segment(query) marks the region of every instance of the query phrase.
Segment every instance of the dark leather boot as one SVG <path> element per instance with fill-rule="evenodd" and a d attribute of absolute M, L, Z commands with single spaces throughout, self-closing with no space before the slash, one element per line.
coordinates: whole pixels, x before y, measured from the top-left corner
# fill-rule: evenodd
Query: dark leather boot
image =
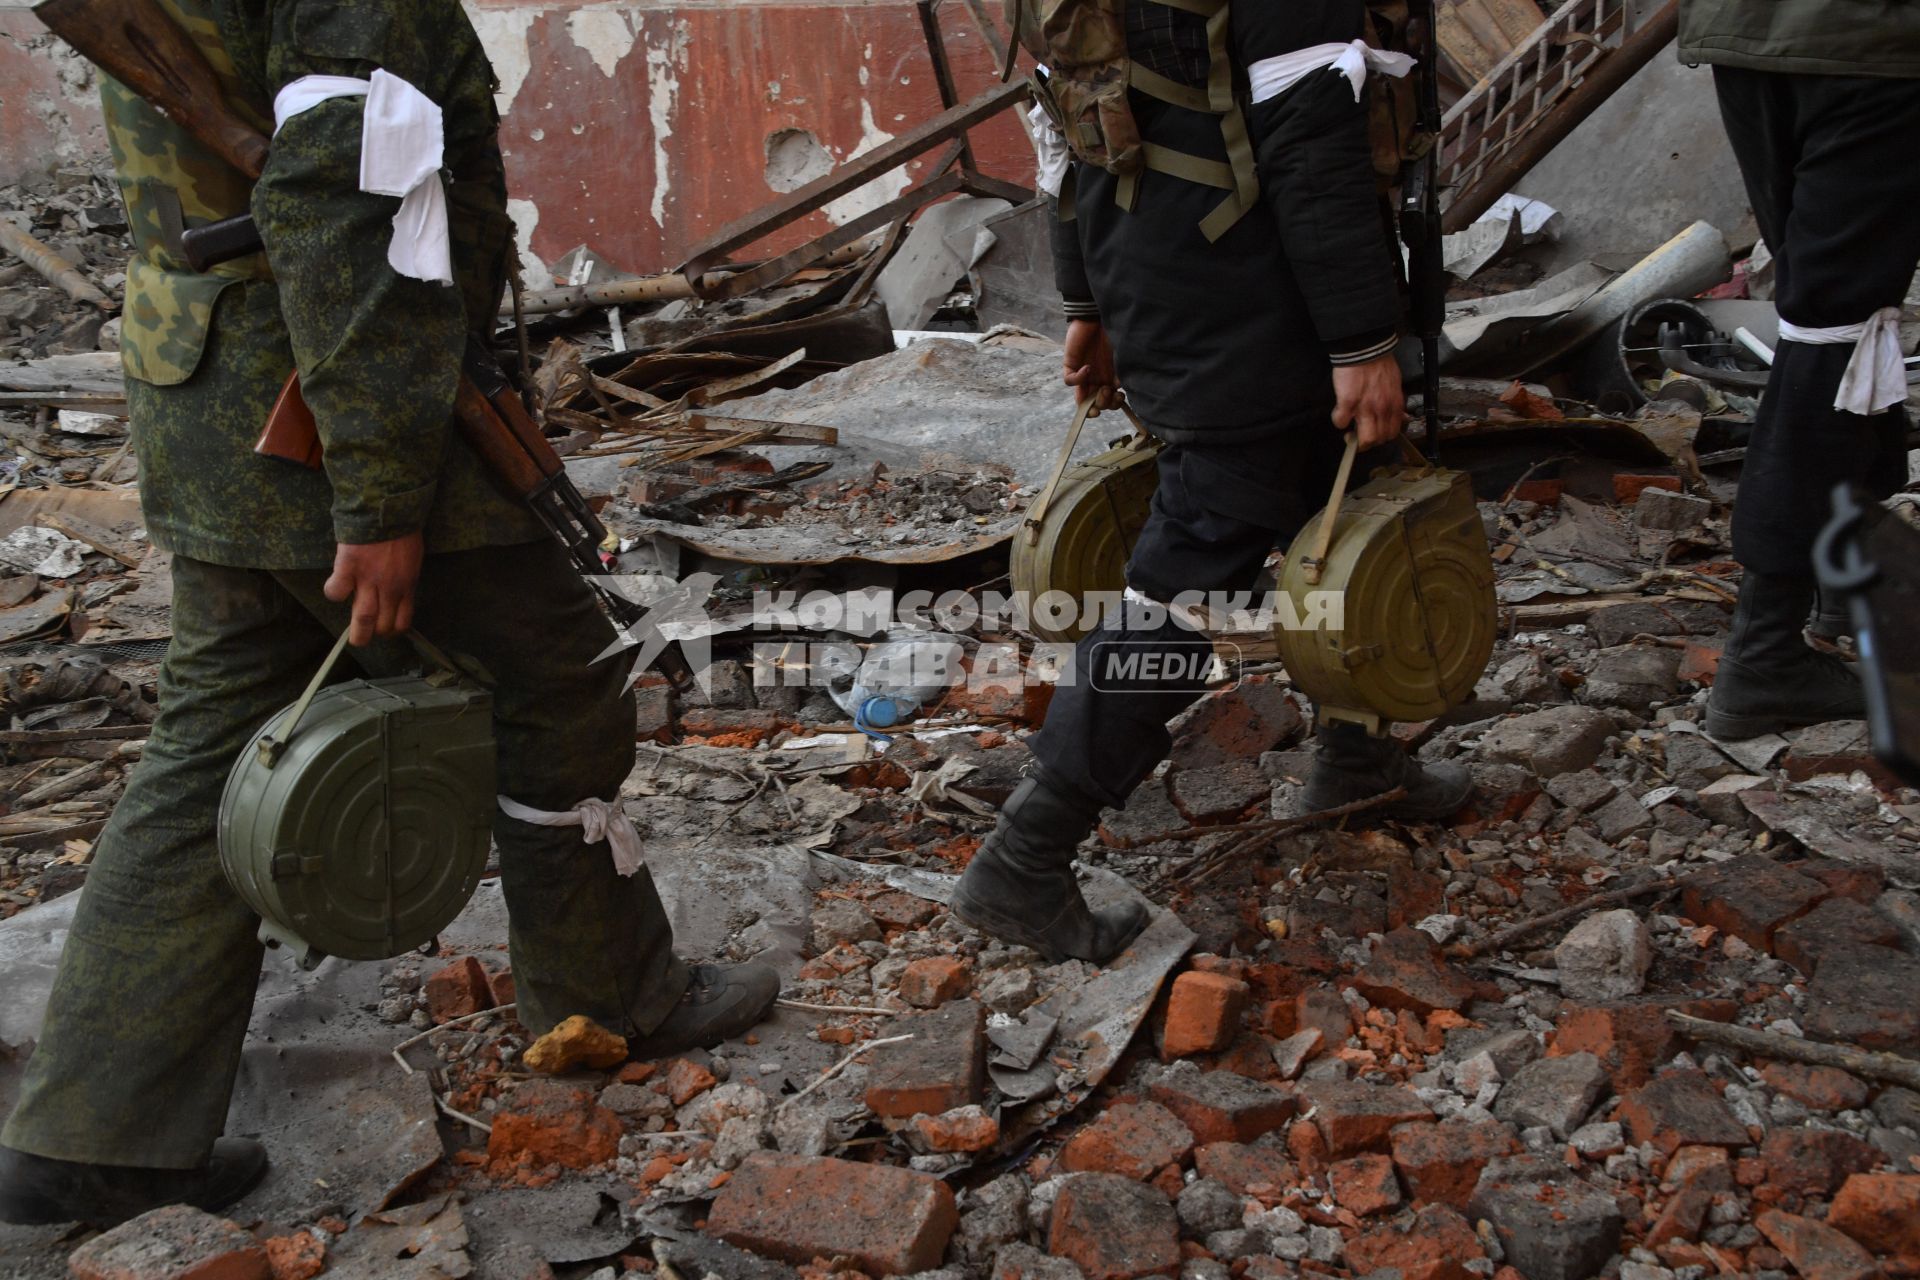
<path fill-rule="evenodd" d="M 248 1139 L 224 1138 L 217 1140 L 208 1162 L 198 1169 L 186 1170 L 108 1166 L 52 1159 L 0 1147 L 0 1222 L 18 1225 L 41 1225 L 79 1222 L 105 1229 L 165 1205 L 184 1204 L 218 1214 L 254 1189 L 269 1167 L 264 1146 Z"/>
<path fill-rule="evenodd" d="M 1725 740 L 1743 740 L 1794 727 L 1865 716 L 1864 691 L 1854 670 L 1842 659 L 1813 649 L 1804 641 L 1803 630 L 1816 594 L 1813 576 L 1759 574 L 1749 568 L 1743 575 L 1731 628 L 1706 707 L 1705 728 L 1710 735 Z"/>
<path fill-rule="evenodd" d="M 664 1022 L 647 1035 L 629 1040 L 629 1057 L 639 1062 L 710 1047 L 743 1034 L 766 1018 L 780 992 L 779 974 L 770 966 L 756 961 L 730 966 L 703 964 L 692 966 L 689 988 Z"/>
<path fill-rule="evenodd" d="M 965 869 L 950 905 L 958 920 L 997 939 L 1035 949 L 1051 964 L 1075 958 L 1103 965 L 1130 945 L 1151 919 L 1148 909 L 1138 901 L 1094 911 L 1087 905 L 1073 871 L 1075 848 L 1093 828 L 1099 811 L 1031 776 L 1020 784 L 1002 809 L 996 826 Z"/>
<path fill-rule="evenodd" d="M 1850 650 L 1854 637 L 1854 625 L 1850 609 L 1845 598 L 1823 588 L 1817 588 L 1813 609 L 1806 623 L 1806 633 L 1815 639 Z"/>
<path fill-rule="evenodd" d="M 1316 757 L 1304 790 L 1303 807 L 1306 814 L 1341 807 L 1403 786 L 1407 794 L 1401 799 L 1366 813 L 1415 821 L 1447 818 L 1465 804 L 1473 789 L 1472 773 L 1463 765 L 1452 763 L 1421 764 L 1390 737 L 1375 738 L 1359 725 L 1332 721 L 1316 731 Z"/>

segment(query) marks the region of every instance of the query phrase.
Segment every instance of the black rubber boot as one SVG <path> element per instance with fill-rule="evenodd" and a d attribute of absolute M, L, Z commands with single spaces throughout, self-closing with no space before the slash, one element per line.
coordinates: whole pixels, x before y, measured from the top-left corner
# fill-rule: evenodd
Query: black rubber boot
<path fill-rule="evenodd" d="M 1099 811 L 1049 786 L 1039 777 L 1028 777 L 1005 803 L 995 828 L 971 860 L 950 902 L 953 915 L 963 923 L 1002 941 L 1030 947 L 1055 964 L 1072 958 L 1102 965 L 1123 951 L 1145 929 L 1151 914 L 1139 901 L 1095 911 L 1086 903 L 1072 868 L 1076 846 L 1093 828 Z"/>
<path fill-rule="evenodd" d="M 0 1147 L 0 1222 L 18 1225 L 42 1225 L 81 1222 L 97 1228 L 107 1228 L 166 1205 L 185 1204 L 217 1214 L 242 1198 L 258 1184 L 269 1166 L 264 1146 L 248 1139 L 224 1138 L 217 1140 L 208 1162 L 198 1169 L 186 1170 L 108 1166 L 52 1159 Z"/>
<path fill-rule="evenodd" d="M 1864 692 L 1856 673 L 1844 660 L 1809 647 L 1802 634 L 1816 593 L 1813 577 L 1761 574 L 1749 569 L 1743 575 L 1731 628 L 1707 704 L 1704 727 L 1711 736 L 1725 740 L 1744 740 L 1798 726 L 1865 716 Z"/>
<path fill-rule="evenodd" d="M 1463 765 L 1451 763 L 1420 764 L 1390 737 L 1375 738 L 1361 726 L 1342 721 L 1322 725 L 1316 732 L 1316 757 L 1304 789 L 1303 808 L 1309 814 L 1348 805 L 1397 788 L 1405 788 L 1405 797 L 1362 814 L 1411 820 L 1435 820 L 1449 817 L 1465 804 L 1473 789 L 1472 773 Z"/>
<path fill-rule="evenodd" d="M 779 995 L 780 977 L 771 966 L 754 961 L 732 966 L 705 964 L 692 966 L 689 988 L 664 1022 L 647 1035 L 629 1040 L 629 1058 L 641 1061 L 665 1057 L 715 1045 L 743 1034 L 765 1019 Z"/>

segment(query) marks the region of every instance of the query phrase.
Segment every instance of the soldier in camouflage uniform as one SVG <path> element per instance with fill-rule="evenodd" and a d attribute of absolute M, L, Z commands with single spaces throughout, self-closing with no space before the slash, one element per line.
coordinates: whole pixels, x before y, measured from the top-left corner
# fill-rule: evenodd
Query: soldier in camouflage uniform
<path fill-rule="evenodd" d="M 134 232 L 122 342 L 145 516 L 156 543 L 174 553 L 173 639 L 160 678 L 160 709 L 142 760 L 98 845 L 18 1106 L 0 1133 L 0 1221 L 110 1223 L 174 1201 L 216 1210 L 244 1194 L 265 1171 L 259 1144 L 221 1138 L 262 957 L 256 919 L 226 884 L 216 857 L 215 814 L 230 764 L 269 716 L 296 698 L 343 628 L 368 674 L 391 674 L 405 658 L 397 636 L 409 623 L 492 673 L 500 791 L 536 809 L 569 810 L 585 797 L 615 798 L 633 762 L 633 708 L 618 663 L 594 661 L 612 634 L 561 548 L 485 471 L 452 430 L 450 415 L 467 330 L 491 327 L 511 239 L 488 61 L 456 0 L 158 0 L 207 53 L 235 107 L 266 132 L 274 93 L 303 75 L 399 75 L 444 109 L 447 199 L 457 288 L 401 276 L 385 259 L 396 200 L 359 191 L 362 98 L 331 99 L 286 120 L 255 186 L 121 85 L 103 81 L 105 120 Z M 738 1034 L 765 1015 L 779 984 L 767 966 L 688 966 L 674 956 L 669 923 L 646 870 L 621 878 L 605 842 L 495 816 L 520 1020 L 536 1035 L 577 1013 L 628 1036 L 637 1057 L 661 1056 Z M 251 447 L 287 374 L 297 367 L 325 449 L 320 472 L 254 454 Z M 252 209 L 266 252 L 196 276 L 180 257 L 179 229 Z"/>

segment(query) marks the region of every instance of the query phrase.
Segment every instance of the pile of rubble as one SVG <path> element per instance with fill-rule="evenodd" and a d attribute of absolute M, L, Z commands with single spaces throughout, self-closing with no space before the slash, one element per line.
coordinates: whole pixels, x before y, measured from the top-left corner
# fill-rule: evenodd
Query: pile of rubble
<path fill-rule="evenodd" d="M 101 301 L 116 306 L 124 291 L 129 247 L 127 216 L 109 172 L 96 168 L 64 168 L 24 175 L 17 186 L 0 189 L 0 219 L 17 235 L 30 237 L 80 275 L 101 302 L 92 302 L 54 284 L 44 273 L 16 255 L 0 259 L 0 361 L 117 349 L 118 324 Z M 3 247 L 17 255 L 16 241 L 9 238 Z"/>

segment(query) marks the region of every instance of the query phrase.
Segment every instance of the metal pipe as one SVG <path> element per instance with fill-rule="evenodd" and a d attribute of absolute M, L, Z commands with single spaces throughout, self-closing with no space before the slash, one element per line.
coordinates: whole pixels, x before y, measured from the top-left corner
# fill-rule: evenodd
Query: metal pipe
<path fill-rule="evenodd" d="M 1591 68 L 1577 86 L 1507 150 L 1488 164 L 1472 184 L 1455 192 L 1444 215 L 1444 229 L 1450 233 L 1466 229 L 1669 44 L 1678 33 L 1679 0 L 1670 1 Z"/>
<path fill-rule="evenodd" d="M 0 220 L 0 245 L 19 258 L 37 273 L 76 300 L 90 304 L 103 311 L 112 311 L 117 305 L 82 275 L 74 264 L 48 246 L 4 220 Z"/>

